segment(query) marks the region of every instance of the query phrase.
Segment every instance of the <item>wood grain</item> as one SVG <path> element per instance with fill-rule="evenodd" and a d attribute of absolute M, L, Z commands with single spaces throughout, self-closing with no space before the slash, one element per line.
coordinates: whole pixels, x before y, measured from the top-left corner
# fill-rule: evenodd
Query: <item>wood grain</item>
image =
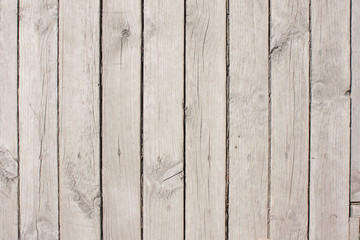
<path fill-rule="evenodd" d="M 12 0 L 1 0 L 0 5 L 0 85 L 3 90 L 0 95 L 0 228 L 1 229 L 0 240 L 17 239 L 18 235 L 18 168 L 17 113 L 17 2 Z"/>
<path fill-rule="evenodd" d="M 241 239 L 256 240 L 267 237 L 268 171 L 268 5 L 267 1 L 249 0 L 245 1 L 230 1 L 230 104 L 229 108 L 230 114 L 229 137 L 229 234 L 229 239 Z"/>
<path fill-rule="evenodd" d="M 154 239 L 158 240 L 165 239 L 183 239 L 183 149 L 183 109 L 184 57 L 184 2 L 176 0 L 145 0 L 144 5 L 144 92 L 143 121 L 144 133 L 143 137 L 144 149 L 144 204 L 143 208 L 144 240 Z"/>
<path fill-rule="evenodd" d="M 57 50 L 57 26 L 58 6 L 56 0 L 39 0 L 35 1 L 23 0 L 20 4 L 19 43 L 19 122 L 20 170 L 20 205 L 21 239 L 58 239 L 58 201 L 57 154 Z"/>
<path fill-rule="evenodd" d="M 352 115 L 351 126 L 351 202 L 360 202 L 360 21 L 359 23 L 360 15 L 360 0 L 352 0 L 352 22 L 351 26 L 352 46 L 352 80 L 351 91 L 352 107 L 351 111 Z"/>
<path fill-rule="evenodd" d="M 226 6 L 223 0 L 207 1 L 201 1 L 191 0 L 186 2 L 186 121 L 186 194 L 185 233 L 187 239 L 223 239 L 225 235 L 225 195 L 226 151 L 226 24 Z"/>
<path fill-rule="evenodd" d="M 348 238 L 349 200 L 349 189 L 350 127 L 350 64 L 350 1 L 324 0 L 312 1 L 311 10 L 312 53 L 311 68 L 311 90 L 312 94 L 311 115 L 311 139 L 310 213 L 310 240 L 335 240 Z"/>
<path fill-rule="evenodd" d="M 104 239 L 140 239 L 140 122 L 141 56 L 141 1 L 135 1 L 130 4 L 124 0 L 104 0 L 103 5 L 103 134 L 103 171 Z"/>
<path fill-rule="evenodd" d="M 308 172 L 309 140 L 309 13 L 309 4 L 307 0 L 286 1 L 282 0 L 272 0 L 271 5 L 271 47 L 271 174 L 271 195 L 270 218 L 270 239 L 284 239 L 303 240 L 307 239 L 308 219 Z"/>
<path fill-rule="evenodd" d="M 81 0 L 77 1 L 65 0 L 60 2 L 59 37 L 59 47 L 60 87 L 59 91 L 60 103 L 59 109 L 60 121 L 59 143 L 60 161 L 60 233 L 62 239 L 84 239 L 91 240 L 100 239 L 100 222 L 99 209 L 100 201 L 99 136 L 99 47 L 99 0 Z"/>

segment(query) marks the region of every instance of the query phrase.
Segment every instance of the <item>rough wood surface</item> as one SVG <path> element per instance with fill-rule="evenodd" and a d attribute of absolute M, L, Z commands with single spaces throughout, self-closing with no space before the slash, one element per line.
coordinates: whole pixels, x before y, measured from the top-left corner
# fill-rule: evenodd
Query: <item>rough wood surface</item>
<path fill-rule="evenodd" d="M 93 240 L 100 239 L 100 218 L 99 210 L 100 200 L 99 137 L 99 50 L 99 0 L 65 0 L 60 2 L 59 45 L 60 88 L 59 90 L 60 104 L 59 108 L 60 122 L 59 136 L 60 168 L 60 230 L 61 238 L 74 240 L 81 239 Z"/>
<path fill-rule="evenodd" d="M 22 0 L 20 4 L 19 43 L 19 127 L 20 183 L 20 221 L 21 239 L 58 239 L 58 201 L 57 152 L 57 28 L 58 5 L 56 0 L 38 0 L 34 1 Z"/>
<path fill-rule="evenodd" d="M 311 90 L 312 94 L 311 117 L 311 152 L 310 167 L 311 171 L 310 182 L 310 240 L 335 240 L 348 238 L 349 200 L 349 190 L 350 126 L 350 48 L 350 1 L 324 0 L 312 1 L 311 10 L 312 53 L 311 68 Z"/>
<path fill-rule="evenodd" d="M 18 154 L 17 150 L 18 146 L 17 137 L 17 5 L 16 1 L 10 0 L 0 0 L 0 85 L 2 90 L 0 96 L 0 230 L 1 228 L 0 240 L 17 239 L 18 235 L 18 202 L 17 198 L 18 190 Z"/>
<path fill-rule="evenodd" d="M 177 0 L 145 0 L 144 5 L 144 108 L 143 118 L 144 133 L 143 137 L 144 145 L 144 204 L 143 209 L 144 213 L 144 240 L 155 239 L 183 239 L 183 156 L 183 86 L 184 80 L 183 76 L 184 34 L 184 2 Z"/>
<path fill-rule="evenodd" d="M 185 228 L 186 239 L 223 239 L 225 235 L 225 195 L 226 139 L 226 22 L 226 6 L 223 0 L 203 1 L 189 0 L 186 5 L 186 89 L 186 199 Z"/>
<path fill-rule="evenodd" d="M 308 175 L 309 131 L 309 7 L 308 1 L 302 0 L 289 1 L 281 0 L 272 0 L 271 5 L 271 47 L 271 165 L 271 195 L 270 218 L 270 239 L 282 239 L 303 240 L 307 239 L 308 219 Z"/>
<path fill-rule="evenodd" d="M 349 221 L 349 229 L 350 227 L 349 236 L 349 240 L 359 240 L 359 218 L 350 218 Z"/>
<path fill-rule="evenodd" d="M 245 1 L 230 1 L 230 93 L 229 162 L 229 239 L 241 239 L 256 240 L 267 237 L 268 159 L 268 5 L 267 1 L 249 0 Z"/>
<path fill-rule="evenodd" d="M 352 27 L 351 32 L 352 40 L 352 79 L 351 94 L 352 104 L 351 139 L 351 194 L 351 201 L 360 202 L 360 20 L 360 0 L 352 0 Z"/>
<path fill-rule="evenodd" d="M 141 10 L 140 1 L 135 1 L 130 4 L 125 0 L 104 0 L 103 5 L 103 129 L 103 193 L 104 215 L 103 225 L 105 239 L 140 239 L 140 124 L 141 54 Z"/>

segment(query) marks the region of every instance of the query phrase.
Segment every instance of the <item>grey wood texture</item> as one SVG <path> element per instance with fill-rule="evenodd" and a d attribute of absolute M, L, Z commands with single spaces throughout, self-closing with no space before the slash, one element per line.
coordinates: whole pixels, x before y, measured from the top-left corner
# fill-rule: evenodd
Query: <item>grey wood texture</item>
<path fill-rule="evenodd" d="M 230 29 L 229 33 L 230 39 L 230 68 L 229 113 L 230 117 L 229 130 L 229 233 L 229 239 L 241 239 L 256 240 L 267 237 L 268 189 L 268 73 L 268 5 L 266 1 L 249 0 L 245 1 L 230 1 Z"/>
<path fill-rule="evenodd" d="M 359 92 L 360 0 L 224 0 L 76 0 L 0 0 L 0 183 L 0 240 L 59 239 L 87 240 L 114 239 L 175 240 L 179 239 L 314 240 L 358 240 L 360 209 L 360 122 Z"/>
<path fill-rule="evenodd" d="M 104 0 L 103 5 L 103 96 L 102 100 L 103 106 L 103 130 L 102 134 L 103 142 L 103 183 L 104 239 L 140 239 L 141 230 L 140 221 L 140 124 L 141 64 L 141 1 L 135 1 L 130 6 L 127 0 Z"/>
<path fill-rule="evenodd" d="M 186 172 L 186 210 L 185 215 L 186 231 L 186 239 L 222 239 L 225 235 L 225 195 L 226 139 L 226 12 L 225 2 L 220 0 L 212 1 L 192 1 L 187 1 L 186 10 L 186 85 Z"/>
<path fill-rule="evenodd" d="M 144 190 L 143 209 L 143 222 L 144 240 L 183 239 L 184 232 L 183 189 L 183 146 L 184 138 L 183 129 L 184 69 L 184 2 L 177 0 L 144 0 L 144 79 L 143 92 L 144 96 L 143 117 L 143 164 L 144 168 L 143 183 Z"/>
<path fill-rule="evenodd" d="M 311 88 L 312 98 L 311 110 L 310 183 L 310 240 L 335 240 L 348 238 L 349 200 L 350 127 L 350 100 L 349 96 L 350 82 L 350 1 L 320 0 L 311 2 L 311 32 L 312 36 L 311 73 Z"/>
<path fill-rule="evenodd" d="M 99 121 L 99 34 L 99 9 L 99 0 L 81 0 L 77 1 L 65 0 L 60 2 L 59 11 L 59 34 L 59 109 L 60 121 L 59 126 L 60 182 L 60 235 L 62 239 L 82 239 L 93 240 L 100 239 L 100 171 L 99 167 L 100 159 L 99 152 L 100 148 L 99 139 L 100 126 Z"/>
<path fill-rule="evenodd" d="M 308 180 L 309 146 L 309 13 L 309 2 L 302 0 L 289 1 L 279 0 L 272 0 L 271 5 L 271 27 L 270 31 L 271 63 L 271 176 L 270 239 L 285 239 L 302 240 L 307 239 L 308 219 Z"/>
<path fill-rule="evenodd" d="M 0 85 L 2 90 L 0 96 L 0 233 L 0 240 L 17 239 L 18 235 L 18 162 L 17 113 L 17 5 L 16 1 L 10 0 L 0 0 Z"/>
<path fill-rule="evenodd" d="M 33 1 L 24 0 L 20 1 L 19 44 L 19 144 L 20 166 L 20 224 L 21 239 L 58 239 L 58 205 L 57 126 L 57 27 L 58 5 L 57 0 L 39 0 Z"/>

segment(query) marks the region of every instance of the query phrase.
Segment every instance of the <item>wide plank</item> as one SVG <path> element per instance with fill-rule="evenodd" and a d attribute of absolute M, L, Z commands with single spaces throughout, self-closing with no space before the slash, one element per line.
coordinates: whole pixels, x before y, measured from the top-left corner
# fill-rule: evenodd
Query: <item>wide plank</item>
<path fill-rule="evenodd" d="M 58 168 L 57 127 L 58 123 L 57 116 L 57 39 L 58 0 L 23 0 L 20 1 L 19 46 L 19 140 L 20 170 L 20 221 L 21 239 L 58 239 Z"/>
<path fill-rule="evenodd" d="M 352 20 L 351 24 L 352 60 L 352 72 L 351 95 L 352 106 L 351 113 L 352 117 L 351 122 L 351 202 L 360 202 L 360 21 L 359 23 L 360 15 L 360 0 L 352 0 Z"/>
<path fill-rule="evenodd" d="M 257 240 L 267 237 L 268 189 L 268 5 L 267 1 L 248 0 L 244 1 L 230 1 L 230 29 L 229 33 L 230 43 L 230 64 L 229 69 L 230 73 L 229 112 L 230 117 L 229 124 L 229 227 L 228 231 L 229 239 L 240 239 Z"/>
<path fill-rule="evenodd" d="M 103 204 L 104 214 L 103 218 L 104 239 L 140 239 L 140 112 L 141 66 L 141 1 L 113 0 L 103 0 L 102 52 L 103 56 L 103 96 L 102 100 L 103 106 L 102 136 L 103 140 L 103 187 Z"/>
<path fill-rule="evenodd" d="M 308 173 L 309 151 L 309 4 L 308 0 L 296 0 L 292 1 L 280 0 L 271 0 L 271 27 L 270 31 L 271 73 L 271 178 L 270 233 L 270 239 L 307 240 L 308 220 Z"/>
<path fill-rule="evenodd" d="M 144 96 L 143 115 L 143 174 L 144 193 L 143 204 L 143 222 L 144 240 L 163 240 L 171 239 L 175 240 L 182 239 L 184 234 L 183 221 L 183 143 L 184 139 L 183 132 L 183 123 L 184 61 L 184 2 L 180 0 L 144 0 L 144 80 L 143 91 Z"/>
<path fill-rule="evenodd" d="M 311 70 L 311 109 L 310 184 L 310 223 L 309 236 L 310 240 L 335 240 L 348 238 L 349 200 L 349 183 L 350 143 L 350 37 L 350 1 L 326 0 L 311 1 L 311 33 L 312 37 Z"/>
<path fill-rule="evenodd" d="M 59 126 L 60 180 L 60 234 L 62 239 L 77 240 L 93 240 L 100 239 L 100 178 L 99 133 L 100 129 L 99 120 L 100 113 L 99 108 L 99 32 L 100 23 L 99 19 L 100 11 L 98 0 L 64 0 L 60 2 L 59 29 L 59 79 L 60 83 L 59 96 L 59 110 L 60 122 Z"/>
<path fill-rule="evenodd" d="M 0 230 L 1 228 L 0 240 L 17 239 L 18 237 L 18 158 L 17 103 L 17 2 L 13 0 L 1 0 L 0 5 L 0 85 L 3 90 L 0 95 L 0 185 Z"/>
<path fill-rule="evenodd" d="M 205 1 L 187 0 L 186 5 L 186 133 L 185 152 L 186 172 L 185 235 L 186 239 L 223 239 L 225 235 L 225 185 L 226 163 L 226 4 L 223 0 Z"/>

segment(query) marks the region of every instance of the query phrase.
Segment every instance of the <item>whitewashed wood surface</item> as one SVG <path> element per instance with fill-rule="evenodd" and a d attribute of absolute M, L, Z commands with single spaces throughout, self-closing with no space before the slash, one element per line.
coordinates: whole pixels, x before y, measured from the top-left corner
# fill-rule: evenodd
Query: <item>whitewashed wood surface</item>
<path fill-rule="evenodd" d="M 0 240 L 60 240 L 100 240 L 104 239 L 155 240 L 213 240 L 355 240 L 359 240 L 360 193 L 360 0 L 139 0 L 0 0 L 0 183 Z"/>

